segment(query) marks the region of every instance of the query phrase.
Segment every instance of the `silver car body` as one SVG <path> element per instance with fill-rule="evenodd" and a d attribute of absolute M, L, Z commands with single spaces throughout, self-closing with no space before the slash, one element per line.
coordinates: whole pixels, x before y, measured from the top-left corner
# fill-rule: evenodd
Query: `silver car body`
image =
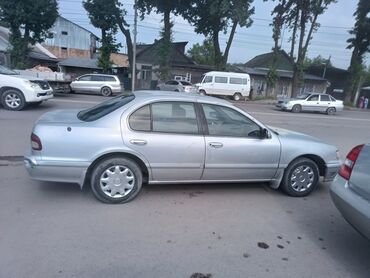
<path fill-rule="evenodd" d="M 191 92 L 196 92 L 197 90 L 196 86 L 186 81 L 171 80 L 161 84 L 156 85 L 158 90 L 167 91 L 186 92 L 188 93 Z"/>
<path fill-rule="evenodd" d="M 338 174 L 330 188 L 331 196 L 334 203 L 343 216 L 352 226 L 369 239 L 370 239 L 370 144 L 366 144 L 362 149 L 355 163 L 349 181 Z"/>
<path fill-rule="evenodd" d="M 314 93 L 312 94 L 304 95 L 304 97 L 291 99 L 287 99 L 278 101 L 276 106 L 284 110 L 291 111 L 295 105 L 300 105 L 302 111 L 327 112 L 328 108 L 335 108 L 335 111 L 338 112 L 343 111 L 344 106 L 343 101 L 337 100 L 331 96 L 327 94 L 318 94 Z"/>
<path fill-rule="evenodd" d="M 76 92 L 92 93 L 96 94 L 100 94 L 104 87 L 109 87 L 112 93 L 122 93 L 124 90 L 123 84 L 120 81 L 117 76 L 113 75 L 95 74 L 87 74 L 79 77 L 74 81 L 70 85 L 72 90 Z"/>
<path fill-rule="evenodd" d="M 279 187 L 285 168 L 296 158 L 303 156 L 313 159 L 318 165 L 321 174 L 327 182 L 334 178 L 340 166 L 336 148 L 310 136 L 277 128 L 269 128 L 248 114 L 226 101 L 211 97 L 198 95 L 158 91 L 135 92 L 135 98 L 124 106 L 95 121 L 85 122 L 77 118 L 78 110 L 58 110 L 44 114 L 35 125 L 33 132 L 40 138 L 43 146 L 42 151 L 31 150 L 25 157 L 25 165 L 32 178 L 40 180 L 78 183 L 82 186 L 94 163 L 112 154 L 123 154 L 134 160 L 143 167 L 146 174 L 145 180 L 149 183 L 188 183 L 211 182 L 271 182 L 271 186 L 275 188 Z M 190 103 L 196 107 L 207 105 L 215 105 L 233 110 L 239 115 L 248 119 L 262 129 L 267 129 L 269 137 L 264 139 L 245 137 L 223 137 L 207 135 L 202 132 L 195 134 L 143 132 L 131 130 L 129 122 L 130 115 L 146 104 L 172 102 Z M 205 124 L 200 118 L 197 123 Z"/>

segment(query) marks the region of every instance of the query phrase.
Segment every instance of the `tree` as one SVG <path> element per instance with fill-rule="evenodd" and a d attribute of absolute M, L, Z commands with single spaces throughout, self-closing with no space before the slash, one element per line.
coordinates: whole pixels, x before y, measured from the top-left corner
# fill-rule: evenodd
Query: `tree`
<path fill-rule="evenodd" d="M 357 88 L 360 87 L 364 69 L 363 63 L 365 54 L 370 52 L 370 1 L 366 0 L 359 0 L 357 8 L 354 14 L 356 20 L 354 28 L 349 32 L 353 37 L 347 41 L 349 44 L 347 48 L 352 50 L 351 60 L 349 68 L 349 78 L 345 90 L 345 100 L 348 102 L 355 103 L 357 99 L 355 99 Z"/>
<path fill-rule="evenodd" d="M 293 64 L 293 73 L 292 96 L 296 96 L 298 93 L 303 74 L 303 67 L 309 45 L 312 39 L 314 33 L 319 28 L 318 17 L 323 14 L 331 3 L 335 3 L 337 0 L 300 0 L 296 1 L 290 0 L 285 1 L 281 0 L 275 8 L 273 12 L 274 20 L 281 19 L 284 25 L 291 29 L 292 33 L 291 40 L 291 49 L 290 54 Z M 297 38 L 298 40 L 298 47 L 297 44 Z"/>
<path fill-rule="evenodd" d="M 330 58 L 330 56 L 328 60 L 320 55 L 319 55 L 315 57 L 311 59 L 311 58 L 306 57 L 304 62 L 303 64 L 303 68 L 306 69 L 313 66 L 318 66 L 325 65 L 328 67 L 332 67 L 332 64 Z"/>
<path fill-rule="evenodd" d="M 139 9 L 141 13 L 142 19 L 144 16 L 144 14 L 150 14 L 153 10 L 159 14 L 163 14 L 163 21 L 164 25 L 162 30 L 160 34 L 161 39 L 157 45 L 157 50 L 158 54 L 157 58 L 157 62 L 159 66 L 160 78 L 165 79 L 169 78 L 170 70 L 170 61 L 173 54 L 172 43 L 172 30 L 173 24 L 170 17 L 171 13 L 177 14 L 186 6 L 185 1 L 175 0 L 138 0 L 137 4 Z"/>
<path fill-rule="evenodd" d="M 103 68 L 109 65 L 110 61 L 107 58 L 109 54 L 117 51 L 119 46 L 116 42 L 114 38 L 119 28 L 125 37 L 127 48 L 129 63 L 132 67 L 133 59 L 133 47 L 131 35 L 129 28 L 131 26 L 126 22 L 125 18 L 127 11 L 122 8 L 122 3 L 118 0 L 87 0 L 83 2 L 84 7 L 88 12 L 91 23 L 96 27 L 102 29 L 102 48 L 100 49 L 102 53 L 101 58 L 99 62 Z"/>
<path fill-rule="evenodd" d="M 117 25 L 115 16 L 114 11 L 116 8 L 116 0 L 86 0 L 83 4 L 84 8 L 88 13 L 89 18 L 94 27 L 101 29 L 101 41 L 102 45 L 100 49 L 99 65 L 103 70 L 103 72 L 107 72 L 111 68 L 112 64 L 110 57 L 111 53 L 117 52 L 120 46 L 121 45 L 116 43 L 115 36 L 117 32 Z"/>
<path fill-rule="evenodd" d="M 244 27 L 250 27 L 252 23 L 251 15 L 254 15 L 254 7 L 251 7 L 253 0 L 196 0 L 191 2 L 187 9 L 183 10 L 182 14 L 189 23 L 195 27 L 195 32 L 211 38 L 213 43 L 214 51 L 214 62 L 216 69 L 221 70 L 225 69 L 229 53 L 236 31 L 237 26 Z M 222 33 L 227 34 L 229 27 L 231 27 L 227 41 L 225 50 L 221 52 L 219 34 Z"/>
<path fill-rule="evenodd" d="M 0 20 L 6 23 L 10 30 L 9 41 L 11 45 L 10 51 L 11 61 L 11 66 L 13 67 L 22 69 L 27 67 L 27 57 L 31 46 L 38 42 L 42 42 L 51 35 L 48 31 L 53 25 L 58 15 L 58 5 L 56 0 L 0 0 Z"/>
<path fill-rule="evenodd" d="M 194 61 L 199 64 L 206 65 L 214 65 L 214 49 L 213 45 L 212 40 L 208 39 L 205 39 L 202 44 L 197 43 L 195 44 L 187 51 L 187 55 Z"/>

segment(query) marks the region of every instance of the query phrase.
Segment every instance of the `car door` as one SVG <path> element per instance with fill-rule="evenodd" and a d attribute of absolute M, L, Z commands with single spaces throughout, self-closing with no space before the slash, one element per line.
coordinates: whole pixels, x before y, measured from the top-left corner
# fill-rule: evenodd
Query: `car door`
<path fill-rule="evenodd" d="M 123 134 L 125 144 L 145 157 L 149 162 L 153 177 L 151 178 L 156 181 L 174 182 L 179 181 L 196 181 L 200 179 L 203 171 L 205 150 L 204 136 L 201 132 L 201 126 L 196 111 L 195 104 L 191 102 L 183 102 L 170 101 L 166 102 L 157 102 L 146 105 L 138 109 L 129 116 L 129 132 Z"/>
<path fill-rule="evenodd" d="M 105 84 L 105 77 L 100 75 L 92 75 L 90 87 L 90 91 L 94 93 L 100 93 L 101 89 Z"/>
<path fill-rule="evenodd" d="M 314 95 L 310 95 L 307 99 L 302 102 L 302 111 L 320 111 L 319 104 L 319 95 L 315 94 Z"/>
<path fill-rule="evenodd" d="M 91 83 L 91 75 L 84 75 L 80 77 L 74 82 L 73 83 L 73 90 L 83 92 L 85 92 L 89 91 Z"/>
<path fill-rule="evenodd" d="M 248 117 L 233 108 L 218 105 L 208 104 L 202 104 L 207 129 L 205 137 L 206 149 L 205 166 L 202 180 L 213 180 L 236 181 L 245 180 L 254 181 L 271 180 L 275 175 L 279 164 L 280 154 L 280 142 L 276 135 L 271 133 L 268 138 L 261 139 L 261 127 Z"/>
<path fill-rule="evenodd" d="M 320 95 L 320 99 L 319 106 L 320 112 L 326 112 L 327 110 L 331 105 L 331 100 L 329 95 Z"/>

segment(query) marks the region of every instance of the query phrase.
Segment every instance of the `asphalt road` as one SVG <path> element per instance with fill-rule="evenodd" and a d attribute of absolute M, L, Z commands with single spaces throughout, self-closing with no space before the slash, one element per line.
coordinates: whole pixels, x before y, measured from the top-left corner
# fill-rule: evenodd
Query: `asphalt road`
<path fill-rule="evenodd" d="M 104 205 L 95 200 L 88 188 L 81 191 L 75 184 L 42 183 L 30 180 L 20 161 L 6 161 L 3 156 L 21 156 L 27 146 L 33 123 L 41 114 L 50 110 L 91 106 L 103 98 L 96 96 L 73 95 L 69 96 L 59 96 L 38 108 L 28 109 L 21 112 L 11 112 L 0 109 L 0 186 L 0 277 L 189 277 L 195 273 L 211 274 L 213 278 L 218 277 L 370 277 L 370 243 L 349 226 L 334 207 L 329 197 L 327 184 L 321 184 L 317 191 L 305 198 L 291 198 L 262 184 L 177 185 L 157 185 L 145 186 L 143 192 L 133 202 L 123 205 Z M 370 141 L 370 114 L 362 111 L 345 111 L 335 116 L 315 114 L 294 114 L 281 112 L 268 105 L 260 105 L 242 102 L 238 105 L 266 124 L 308 133 L 338 146 L 344 156 L 350 148 L 359 143 Z"/>

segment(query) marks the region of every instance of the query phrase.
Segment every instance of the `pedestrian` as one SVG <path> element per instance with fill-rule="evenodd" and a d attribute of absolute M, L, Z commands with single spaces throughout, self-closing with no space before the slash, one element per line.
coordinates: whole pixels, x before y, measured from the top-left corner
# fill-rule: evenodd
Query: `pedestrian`
<path fill-rule="evenodd" d="M 363 108 L 364 104 L 364 96 L 361 96 L 359 100 L 358 108 L 359 107 L 361 110 Z"/>
<path fill-rule="evenodd" d="M 364 109 L 367 109 L 368 107 L 369 100 L 367 96 L 364 101 Z"/>

